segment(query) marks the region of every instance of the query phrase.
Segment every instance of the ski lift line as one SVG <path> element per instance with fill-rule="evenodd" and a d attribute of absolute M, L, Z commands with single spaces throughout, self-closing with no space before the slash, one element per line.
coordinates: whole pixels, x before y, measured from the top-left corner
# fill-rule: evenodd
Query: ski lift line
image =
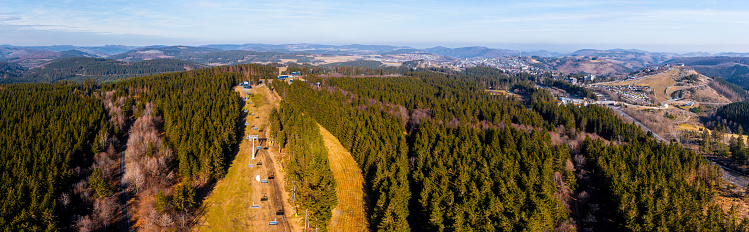
<path fill-rule="evenodd" d="M 255 145 L 255 141 L 258 140 L 259 142 L 259 135 L 249 135 L 248 134 L 247 139 L 252 141 L 253 144 L 252 147 L 256 147 Z M 256 152 L 254 148 L 252 151 L 252 160 L 256 159 Z"/>

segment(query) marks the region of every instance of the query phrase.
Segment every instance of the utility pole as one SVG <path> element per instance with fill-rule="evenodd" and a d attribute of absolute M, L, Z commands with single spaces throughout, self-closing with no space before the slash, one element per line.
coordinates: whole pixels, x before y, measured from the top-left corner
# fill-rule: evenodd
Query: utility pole
<path fill-rule="evenodd" d="M 252 141 L 252 159 L 254 160 L 256 158 L 256 154 L 255 149 L 256 151 L 255 141 L 260 139 L 258 135 L 248 135 L 247 139 Z"/>

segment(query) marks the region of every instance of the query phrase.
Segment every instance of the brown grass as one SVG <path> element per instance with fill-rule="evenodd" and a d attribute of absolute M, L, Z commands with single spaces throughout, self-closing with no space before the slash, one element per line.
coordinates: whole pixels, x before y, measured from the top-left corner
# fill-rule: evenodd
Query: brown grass
<path fill-rule="evenodd" d="M 346 149 L 341 144 L 338 139 L 322 126 L 320 126 L 320 131 L 323 138 L 329 154 L 329 161 L 336 183 L 336 194 L 338 198 L 338 204 L 333 210 L 333 216 L 328 224 L 328 228 L 332 231 L 366 231 L 368 227 L 365 212 L 365 206 L 363 188 L 363 177 L 357 163 Z"/>
<path fill-rule="evenodd" d="M 213 190 L 203 203 L 201 207 L 203 211 L 194 230 L 201 231 L 263 231 L 282 230 L 281 226 L 271 226 L 267 223 L 277 217 L 271 205 L 272 200 L 260 201 L 263 194 L 272 197 L 270 184 L 261 184 L 254 180 L 255 175 L 261 175 L 262 178 L 266 178 L 269 171 L 265 162 L 266 159 L 259 155 L 251 163 L 256 164 L 255 168 L 247 168 L 251 160 L 251 141 L 243 139 L 240 145 L 240 150 L 232 162 L 226 176 L 217 182 Z M 260 138 L 267 138 L 268 126 L 268 117 L 271 110 L 279 104 L 280 99 L 272 93 L 265 87 L 256 87 L 251 90 L 254 95 L 251 99 L 253 105 L 247 104 L 249 125 L 245 130 L 246 134 L 260 134 Z M 298 231 L 301 224 L 298 217 L 293 217 L 288 204 L 288 194 L 284 191 L 283 196 L 286 212 L 286 216 L 292 231 Z M 272 159 L 276 166 L 275 183 L 283 184 L 284 176 L 277 164 L 277 160 Z M 277 149 L 274 153 L 272 149 L 267 149 L 264 154 L 277 155 Z M 260 209 L 252 209 L 248 208 L 253 203 L 260 205 Z M 236 88 L 238 92 L 244 96 L 243 88 Z M 259 130 L 252 130 L 252 126 L 257 126 Z M 256 165 L 259 161 L 263 161 L 263 165 Z M 255 116 L 249 116 L 249 113 L 255 113 Z M 256 142 L 256 146 L 261 145 Z"/>
<path fill-rule="evenodd" d="M 676 82 L 673 77 L 679 72 L 675 69 L 670 71 L 645 78 L 637 83 L 638 86 L 647 86 L 653 89 L 656 101 L 661 102 L 666 100 L 671 97 L 667 91 L 674 92 L 668 87 L 675 86 Z"/>
<path fill-rule="evenodd" d="M 322 64 L 327 64 L 341 62 L 351 61 L 363 58 L 363 57 L 359 55 L 355 55 L 353 56 L 318 56 L 313 58 L 316 60 L 321 61 L 324 63 Z"/>
<path fill-rule="evenodd" d="M 749 217 L 749 199 L 744 195 L 743 191 L 737 192 L 729 190 L 722 187 L 718 189 L 715 199 L 715 201 L 726 213 L 730 212 L 731 207 L 736 207 L 736 209 L 739 221 L 743 221 Z M 743 186 L 739 187 L 743 190 Z"/>

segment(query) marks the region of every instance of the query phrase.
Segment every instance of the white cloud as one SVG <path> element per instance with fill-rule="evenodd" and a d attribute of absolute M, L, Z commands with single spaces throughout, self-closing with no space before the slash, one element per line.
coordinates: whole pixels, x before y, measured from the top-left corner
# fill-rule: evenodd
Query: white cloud
<path fill-rule="evenodd" d="M 403 43 L 408 44 L 441 43 L 507 44 L 522 43 L 553 44 L 622 44 L 623 48 L 629 45 L 658 44 L 710 44 L 714 45 L 743 44 L 740 38 L 747 38 L 749 31 L 741 30 L 749 21 L 748 3 L 694 0 L 680 1 L 625 1 L 615 0 L 593 1 L 547 0 L 512 3 L 489 1 L 454 2 L 450 1 L 389 1 L 365 2 L 284 0 L 259 2 L 238 0 L 215 2 L 194 0 L 178 1 L 113 0 L 104 2 L 89 0 L 50 1 L 28 0 L 0 0 L 0 8 L 14 13 L 0 13 L 0 25 L 13 26 L 15 32 L 24 29 L 26 33 L 9 34 L 9 27 L 0 27 L 0 43 L 11 41 L 37 41 L 42 44 L 56 44 L 68 35 L 86 35 L 83 41 L 136 39 L 139 35 L 145 38 L 137 41 L 160 41 L 167 44 L 210 43 L 245 43 L 252 42 L 275 43 Z M 21 36 L 41 36 L 45 31 L 52 36 L 21 40 Z M 97 41 L 104 44 L 115 43 L 110 41 Z"/>

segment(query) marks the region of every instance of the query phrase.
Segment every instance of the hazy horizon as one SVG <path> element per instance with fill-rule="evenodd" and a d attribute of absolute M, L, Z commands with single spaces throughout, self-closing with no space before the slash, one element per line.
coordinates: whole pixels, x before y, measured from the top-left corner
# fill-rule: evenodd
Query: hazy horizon
<path fill-rule="evenodd" d="M 739 1 L 696 0 L 680 1 L 574 1 L 544 0 L 520 2 L 484 1 L 453 2 L 449 1 L 395 1 L 352 3 L 326 0 L 261 3 L 240 0 L 211 3 L 197 0 L 177 1 L 113 1 L 69 0 L 65 1 L 43 0 L 10 0 L 0 2 L 0 44 L 27 46 L 65 45 L 88 46 L 115 44 L 140 46 L 157 44 L 172 45 L 239 44 L 249 43 L 284 44 L 304 43 L 337 45 L 348 44 L 379 44 L 420 48 L 437 46 L 454 47 L 477 46 L 518 50 L 545 50 L 559 52 L 568 52 L 580 49 L 636 49 L 657 52 L 749 52 L 749 45 L 744 40 L 749 34 L 744 28 L 749 24 L 749 2 Z"/>
<path fill-rule="evenodd" d="M 247 43 L 220 43 L 188 44 L 179 43 L 169 44 L 139 44 L 135 45 L 107 43 L 107 44 L 86 45 L 66 44 L 36 44 L 32 45 L 10 44 L 5 43 L 0 45 L 1 46 L 30 47 L 42 47 L 63 46 L 86 47 L 120 46 L 137 47 L 162 46 L 184 46 L 199 47 L 215 45 L 237 45 L 254 44 L 277 45 L 286 45 L 307 44 L 336 46 L 357 45 L 361 45 L 405 47 L 417 49 L 425 49 L 437 47 L 446 47 L 452 49 L 470 47 L 485 47 L 491 49 L 503 49 L 524 52 L 546 51 L 564 54 L 586 49 L 603 50 L 613 50 L 617 49 L 628 50 L 640 50 L 653 53 L 672 53 L 677 54 L 698 53 L 703 52 L 712 54 L 729 53 L 746 53 L 741 51 L 721 50 L 710 51 L 700 50 L 680 50 L 678 49 L 666 50 L 661 49 L 669 45 L 652 45 L 637 47 L 627 47 L 612 45 L 587 46 L 581 45 L 574 45 L 556 44 L 552 45 L 522 44 L 502 44 L 496 45 L 472 44 L 454 44 L 451 46 L 447 44 L 416 44 L 412 45 L 392 44 L 377 44 L 355 43 L 338 44 L 326 43 L 306 43 L 302 42 L 298 43 L 261 43 L 249 42 Z"/>

